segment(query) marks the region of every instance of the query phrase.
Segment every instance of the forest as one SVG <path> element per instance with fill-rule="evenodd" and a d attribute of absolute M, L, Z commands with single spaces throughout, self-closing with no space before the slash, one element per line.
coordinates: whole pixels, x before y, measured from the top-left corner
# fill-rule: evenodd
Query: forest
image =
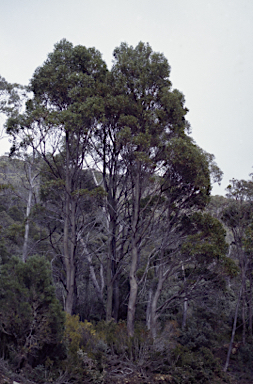
<path fill-rule="evenodd" d="M 149 44 L 139 43 L 135 48 L 124 43 L 114 49 L 112 69 L 108 69 L 99 51 L 63 40 L 56 45 L 43 64 L 36 69 L 28 86 L 11 84 L 0 75 L 0 112 L 6 116 L 4 130 L 11 143 L 10 153 L 0 158 L 0 383 L 117 383 L 149 384 L 156 383 L 188 384 L 199 383 L 251 383 L 253 371 L 252 305 L 253 271 L 253 181 L 232 179 L 225 196 L 211 196 L 212 184 L 221 182 L 222 174 L 213 155 L 200 148 L 192 138 L 183 93 L 171 87 L 170 67 L 164 55 L 153 51 Z"/>

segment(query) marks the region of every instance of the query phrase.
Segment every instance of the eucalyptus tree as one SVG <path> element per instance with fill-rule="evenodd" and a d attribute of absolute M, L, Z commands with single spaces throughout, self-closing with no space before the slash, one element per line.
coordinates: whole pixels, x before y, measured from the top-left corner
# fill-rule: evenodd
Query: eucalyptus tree
<path fill-rule="evenodd" d="M 241 307 L 242 321 L 242 341 L 244 345 L 246 343 L 247 317 L 248 317 L 249 332 L 252 337 L 252 253 L 252 240 L 253 206 L 253 180 L 246 181 L 233 179 L 227 189 L 227 203 L 223 210 L 221 219 L 232 233 L 232 241 L 230 245 L 231 249 L 231 256 L 234 256 L 237 261 L 240 272 L 239 277 L 240 277 L 239 290 L 235 313 L 231 339 L 226 362 L 224 370 L 226 371 L 228 367 L 233 342 L 235 334 L 238 314 L 240 307 L 240 302 L 242 303 Z"/>
<path fill-rule="evenodd" d="M 94 162 L 100 175 L 102 175 L 102 182 L 106 193 L 103 220 L 107 246 L 104 250 L 107 256 L 106 275 L 106 286 L 107 290 L 106 299 L 106 318 L 108 322 L 113 317 L 117 322 L 119 307 L 119 279 L 120 275 L 128 263 L 127 256 L 129 252 L 129 228 L 128 224 L 129 216 L 127 203 L 129 186 L 128 185 L 128 169 L 123 159 L 122 152 L 124 149 L 121 138 L 122 131 L 126 127 L 122 120 L 125 116 L 125 106 L 126 100 L 125 96 L 120 94 L 117 82 L 111 73 L 108 73 L 106 83 L 106 96 L 104 99 L 104 116 L 103 120 L 95 132 L 92 154 Z M 99 184 L 98 179 L 94 176 L 96 183 Z"/>
<path fill-rule="evenodd" d="M 63 215 L 63 243 L 60 255 L 64 261 L 66 278 L 65 285 L 66 290 L 65 309 L 70 314 L 73 310 L 75 291 L 76 259 L 77 245 L 80 235 L 78 225 L 77 208 L 83 194 L 79 189 L 79 183 L 90 138 L 93 130 L 97 124 L 101 112 L 100 93 L 107 70 L 99 52 L 93 48 L 86 49 L 82 46 L 74 46 L 65 39 L 56 44 L 53 52 L 49 54 L 47 59 L 41 67 L 37 68 L 30 82 L 29 90 L 33 96 L 27 101 L 25 112 L 21 114 L 15 114 L 7 123 L 7 132 L 13 136 L 13 151 L 23 147 L 31 147 L 36 150 L 47 165 L 47 169 L 51 174 L 56 188 L 62 186 L 64 195 L 64 203 L 62 207 Z"/>
<path fill-rule="evenodd" d="M 225 233 L 220 222 L 209 215 L 200 213 L 209 200 L 208 192 L 210 185 L 210 164 L 204 153 L 188 138 L 173 138 L 167 146 L 167 170 L 161 182 L 162 198 L 157 210 L 152 245 L 153 251 L 149 259 L 149 266 L 146 270 L 144 278 L 149 287 L 147 314 L 147 325 L 154 337 L 156 336 L 157 320 L 175 299 L 181 298 L 184 302 L 184 316 L 182 324 L 184 328 L 186 322 L 187 304 L 193 293 L 204 281 L 203 275 L 214 262 L 214 267 L 219 267 L 215 261 L 225 258 L 227 248 L 225 240 Z M 169 286 L 173 287 L 173 295 L 167 295 L 163 293 Z M 149 283 L 147 279 L 149 269 L 153 273 L 153 282 Z M 179 280 L 176 276 L 181 276 Z"/>
<path fill-rule="evenodd" d="M 117 95 L 118 103 L 118 109 L 114 116 L 117 120 L 115 145 L 118 151 L 117 161 L 120 160 L 120 165 L 117 170 L 117 176 L 124 174 L 124 202 L 126 209 L 125 225 L 127 226 L 130 252 L 130 268 L 129 275 L 130 291 L 128 305 L 127 325 L 129 335 L 132 336 L 134 331 L 134 322 L 138 289 L 138 281 L 136 273 L 148 244 L 155 223 L 161 209 L 160 205 L 166 194 L 166 183 L 168 179 L 174 179 L 174 185 L 171 189 L 169 199 L 173 199 L 173 193 L 179 196 L 177 204 L 184 202 L 190 206 L 203 207 L 207 203 L 210 190 L 210 183 L 208 163 L 202 152 L 193 144 L 188 135 L 190 126 L 185 117 L 187 110 L 184 106 L 184 96 L 177 89 L 173 90 L 169 79 L 170 67 L 167 60 L 162 54 L 153 52 L 148 44 L 140 43 L 134 48 L 124 43 L 114 51 L 114 62 L 111 72 L 114 95 Z M 180 172 L 173 169 L 173 156 L 177 156 L 180 151 L 186 151 L 185 157 L 192 155 L 193 147 L 198 160 L 193 164 L 195 179 L 188 171 L 186 159 L 182 157 L 178 164 Z"/>

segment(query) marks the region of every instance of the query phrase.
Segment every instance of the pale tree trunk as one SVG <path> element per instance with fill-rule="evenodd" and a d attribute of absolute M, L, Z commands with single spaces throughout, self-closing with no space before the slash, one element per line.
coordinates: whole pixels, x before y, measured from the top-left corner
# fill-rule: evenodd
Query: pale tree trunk
<path fill-rule="evenodd" d="M 27 204 L 26 215 L 25 228 L 25 232 L 23 248 L 22 260 L 25 264 L 27 257 L 28 243 L 29 235 L 30 217 L 31 208 L 32 200 L 32 196 L 33 192 L 32 187 L 30 184 L 28 199 Z"/>
<path fill-rule="evenodd" d="M 110 195 L 109 197 L 108 209 L 109 215 L 109 249 L 107 263 L 107 289 L 106 312 L 106 321 L 110 321 L 112 317 L 113 311 L 113 303 L 114 283 L 114 279 L 116 259 L 117 258 L 116 251 L 116 207 L 115 203 Z M 111 196 L 111 191 L 109 193 Z"/>
<path fill-rule="evenodd" d="M 148 292 L 148 299 L 146 313 L 146 325 L 148 330 L 150 330 L 151 326 L 151 306 L 153 294 L 153 288 L 151 287 Z"/>
<path fill-rule="evenodd" d="M 66 167 L 65 190 L 65 199 L 64 236 L 63 242 L 64 254 L 64 260 L 66 271 L 66 292 L 65 311 L 71 315 L 73 311 L 75 284 L 75 272 L 74 247 L 74 243 L 70 244 L 69 237 L 70 235 L 73 242 L 73 234 L 74 228 L 72 227 L 70 232 L 69 229 L 70 225 L 73 218 L 73 213 L 74 208 L 71 204 L 71 197 L 70 174 L 70 156 L 69 151 L 68 132 L 66 132 Z"/>
<path fill-rule="evenodd" d="M 158 274 L 158 278 L 159 278 L 156 290 L 152 298 L 151 305 L 150 324 L 150 328 L 151 334 L 153 339 L 155 339 L 157 334 L 157 319 L 158 317 L 156 312 L 157 310 L 157 304 L 160 297 L 163 286 L 164 281 L 163 270 L 162 266 L 160 264 Z"/>
<path fill-rule="evenodd" d="M 186 326 L 187 315 L 188 307 L 188 301 L 187 296 L 185 296 L 183 304 L 183 314 L 182 325 L 182 329 L 184 330 Z"/>
<path fill-rule="evenodd" d="M 131 263 L 129 276 L 130 282 L 130 292 L 128 304 L 127 321 L 127 325 L 128 335 L 132 337 L 134 333 L 134 325 L 136 306 L 136 301 L 137 297 L 138 287 L 136 276 L 137 265 L 138 257 L 138 252 L 137 248 L 136 239 L 134 238 L 133 237 L 132 242 Z"/>
<path fill-rule="evenodd" d="M 186 326 L 187 315 L 188 307 L 188 299 L 186 293 L 185 294 L 183 305 L 183 312 L 182 325 L 182 329 L 184 330 Z M 182 263 L 182 268 L 184 279 L 184 283 L 186 283 L 186 281 L 184 265 Z"/>
<path fill-rule="evenodd" d="M 226 362 L 224 368 L 224 372 L 226 372 L 228 367 L 233 345 L 236 328 L 238 314 L 239 306 L 242 294 L 242 290 L 243 288 L 241 283 L 241 286 L 237 302 L 234 318 L 234 321 L 233 325 L 231 338 L 228 351 L 227 356 Z"/>
<path fill-rule="evenodd" d="M 98 297 L 103 304 L 103 297 L 104 283 L 103 270 L 103 266 L 101 262 L 100 263 L 100 274 L 101 284 L 100 286 L 96 276 L 94 268 L 92 264 L 92 258 L 83 239 L 81 239 L 81 243 L 83 247 L 84 252 L 86 256 L 87 261 L 88 261 L 91 279 L 92 281 Z"/>
<path fill-rule="evenodd" d="M 33 156 L 32 163 L 28 163 L 28 171 L 27 175 L 29 186 L 29 190 L 27 204 L 26 210 L 25 231 L 23 247 L 22 260 L 24 262 L 26 262 L 27 257 L 28 253 L 28 242 L 29 238 L 30 220 L 30 216 L 32 204 L 32 198 L 34 191 L 35 185 L 35 181 L 38 176 L 38 173 L 35 173 L 33 177 L 32 174 L 32 167 L 34 164 L 35 157 L 35 153 L 33 153 Z"/>
<path fill-rule="evenodd" d="M 133 207 L 132 226 L 131 231 L 132 229 L 132 236 L 131 247 L 132 245 L 131 254 L 131 260 L 129 277 L 130 287 L 130 292 L 128 304 L 127 321 L 127 326 L 128 334 L 131 338 L 134 333 L 134 325 L 136 306 L 138 287 L 136 275 L 138 260 L 138 252 L 137 237 L 138 225 L 140 206 L 140 164 L 138 167 L 138 173 L 135 179 L 135 184 L 133 188 Z"/>

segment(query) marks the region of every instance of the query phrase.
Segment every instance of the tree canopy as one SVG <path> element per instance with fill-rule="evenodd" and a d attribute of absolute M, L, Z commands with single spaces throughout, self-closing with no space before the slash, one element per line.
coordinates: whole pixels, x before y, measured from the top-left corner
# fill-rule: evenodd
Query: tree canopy
<path fill-rule="evenodd" d="M 251 254 L 252 226 L 252 182 L 234 180 L 229 188 L 229 197 L 222 199 L 211 199 L 212 182 L 219 182 L 222 174 L 212 155 L 200 148 L 191 137 L 184 95 L 172 86 L 170 79 L 170 66 L 163 54 L 153 51 L 150 45 L 141 42 L 135 47 L 123 43 L 114 50 L 112 69 L 108 69 L 99 51 L 79 45 L 75 46 L 64 39 L 56 45 L 43 64 L 36 69 L 28 87 L 13 86 L 0 77 L 1 109 L 7 116 L 5 127 L 12 140 L 11 159 L 2 158 L 0 164 L 1 257 L 0 262 L 0 299 L 1 303 L 0 324 L 1 353 L 10 356 L 15 347 L 17 365 L 21 368 L 22 364 L 49 364 L 58 345 L 64 343 L 68 364 L 75 364 L 90 380 L 96 369 L 96 380 L 102 383 L 103 359 L 108 359 L 108 354 L 126 356 L 130 362 L 162 355 L 165 351 L 168 366 L 179 366 L 186 354 L 193 365 L 193 356 L 208 355 L 207 329 L 193 342 L 189 332 L 197 333 L 197 324 L 209 324 L 213 348 L 217 347 L 216 340 L 216 324 L 209 319 L 214 311 L 225 336 L 235 306 L 237 318 L 242 297 L 241 313 L 244 345 L 246 340 L 248 318 L 248 333 L 252 335 L 252 298 L 247 301 L 252 292 Z M 238 305 L 226 299 L 231 286 L 234 293 L 241 285 Z M 116 338 L 117 332 L 123 337 L 128 346 L 124 353 Z M 226 321 L 222 322 L 222 314 L 213 308 L 213 302 L 219 308 L 226 306 Z M 64 335 L 63 330 L 64 317 L 60 309 L 60 304 L 67 314 Z M 205 375 L 205 370 L 199 361 L 198 369 Z M 214 362 L 212 352 L 209 361 Z"/>

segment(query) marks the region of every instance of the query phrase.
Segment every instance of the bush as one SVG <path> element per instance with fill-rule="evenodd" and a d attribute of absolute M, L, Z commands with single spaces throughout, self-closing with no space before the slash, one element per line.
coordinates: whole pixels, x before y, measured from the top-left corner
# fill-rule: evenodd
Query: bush
<path fill-rule="evenodd" d="M 172 359 L 174 362 L 174 375 L 178 383 L 186 384 L 189 383 L 193 384 L 198 383 L 202 384 L 209 383 L 213 383 L 216 377 L 223 377 L 223 373 L 221 368 L 220 363 L 213 355 L 209 348 L 201 347 L 198 352 L 192 352 L 189 348 L 179 345 L 173 350 Z"/>
<path fill-rule="evenodd" d="M 98 336 L 93 324 L 85 320 L 84 322 L 80 321 L 79 315 L 72 315 L 66 314 L 66 320 L 64 336 L 64 340 L 67 350 L 67 359 L 63 362 L 62 366 L 69 376 L 71 380 L 77 383 L 91 382 L 98 383 L 102 383 L 104 379 L 104 367 L 103 362 L 105 355 L 106 346 Z"/>
<path fill-rule="evenodd" d="M 62 344 L 61 344 L 64 326 L 64 314 L 61 309 L 60 305 L 55 296 L 54 288 L 52 282 L 49 263 L 43 258 L 33 256 L 25 264 L 16 258 L 11 258 L 9 262 L 0 267 L 0 353 L 11 361 L 17 369 L 21 369 L 27 363 L 34 367 L 45 362 L 48 357 L 55 361 L 57 355 L 59 356 L 63 355 Z"/>

